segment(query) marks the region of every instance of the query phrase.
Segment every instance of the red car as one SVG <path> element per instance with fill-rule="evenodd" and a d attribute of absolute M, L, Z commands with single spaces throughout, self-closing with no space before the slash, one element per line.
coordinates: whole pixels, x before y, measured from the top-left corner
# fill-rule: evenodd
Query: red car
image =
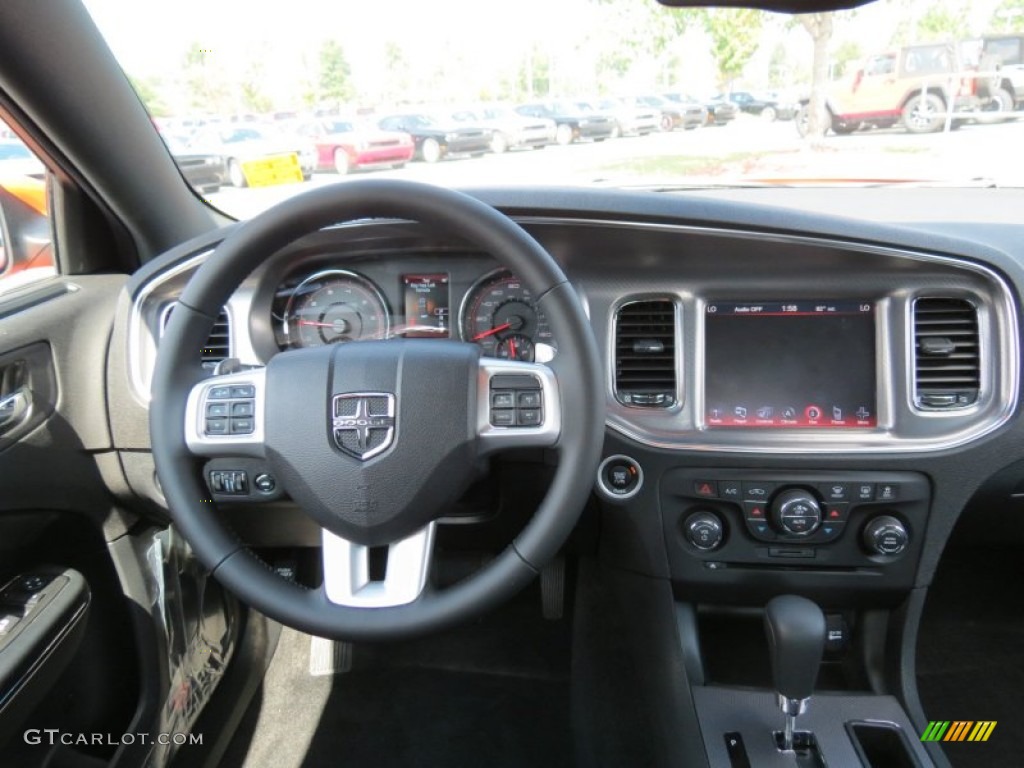
<path fill-rule="evenodd" d="M 402 167 L 412 158 L 415 149 L 413 139 L 407 133 L 381 130 L 372 125 L 349 120 L 332 118 L 321 120 L 303 127 L 302 133 L 312 139 L 316 146 L 318 170 L 334 170 L 343 175 L 355 169 L 383 166 Z"/>

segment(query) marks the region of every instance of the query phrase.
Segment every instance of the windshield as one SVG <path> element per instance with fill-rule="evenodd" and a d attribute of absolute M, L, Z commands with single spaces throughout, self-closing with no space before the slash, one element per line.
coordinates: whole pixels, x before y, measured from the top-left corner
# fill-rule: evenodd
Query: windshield
<path fill-rule="evenodd" d="M 389 3 L 386 24 L 357 22 L 330 0 L 293 0 L 286 14 L 273 5 L 177 1 L 84 0 L 160 130 L 222 157 L 224 170 L 217 187 L 207 182 L 201 197 L 230 214 L 244 218 L 308 187 L 369 176 L 413 179 L 454 187 L 482 185 L 595 185 L 665 189 L 731 185 L 1024 185 L 1024 162 L 1019 162 L 1024 129 L 1024 11 L 1020 0 L 883 0 L 852 11 L 791 16 L 746 9 L 669 9 L 647 0 L 523 0 L 497 24 L 455 24 L 481 8 L 465 0 Z M 364 139 L 332 144 L 329 136 L 351 130 L 347 115 L 372 128 L 410 134 L 383 147 Z M 492 121 L 510 114 L 551 119 L 548 125 Z M 291 152 L 294 174 L 260 171 L 281 160 Z M 636 106 L 654 113 L 641 122 Z M 687 102 L 694 108 L 672 111 L 672 105 Z M 508 105 L 499 112 L 484 107 L 489 103 Z"/>

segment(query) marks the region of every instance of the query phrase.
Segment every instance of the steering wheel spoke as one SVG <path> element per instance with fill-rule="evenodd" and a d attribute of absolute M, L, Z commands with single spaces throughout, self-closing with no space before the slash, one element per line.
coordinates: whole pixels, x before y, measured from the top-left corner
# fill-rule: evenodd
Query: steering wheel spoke
<path fill-rule="evenodd" d="M 323 586 L 328 600 L 337 605 L 361 608 L 382 608 L 404 605 L 415 601 L 424 590 L 432 561 L 436 524 L 432 522 L 409 536 L 384 547 L 369 547 L 344 539 L 325 529 L 322 534 Z"/>
<path fill-rule="evenodd" d="M 189 393 L 185 413 L 185 443 L 193 454 L 204 457 L 233 456 L 263 457 L 264 453 L 266 376 L 264 367 L 208 378 L 194 385 Z"/>
<path fill-rule="evenodd" d="M 477 424 L 481 453 L 485 454 L 510 448 L 555 446 L 560 436 L 562 427 L 561 403 L 558 381 L 552 368 L 544 364 L 481 358 L 479 363 Z"/>

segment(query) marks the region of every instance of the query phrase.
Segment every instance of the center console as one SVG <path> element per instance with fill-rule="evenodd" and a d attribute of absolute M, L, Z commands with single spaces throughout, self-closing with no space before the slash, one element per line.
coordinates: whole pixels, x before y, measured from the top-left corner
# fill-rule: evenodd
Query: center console
<path fill-rule="evenodd" d="M 738 595 L 747 601 L 790 584 L 810 594 L 827 592 L 831 601 L 842 591 L 863 600 L 877 600 L 881 593 L 905 592 L 912 584 L 927 518 L 930 485 L 921 474 L 901 472 L 810 471 L 775 472 L 753 469 L 679 468 L 664 473 L 660 489 L 660 504 L 672 580 L 687 584 L 687 593 L 703 599 L 734 601 Z M 765 580 L 765 568 L 774 571 L 772 584 Z"/>

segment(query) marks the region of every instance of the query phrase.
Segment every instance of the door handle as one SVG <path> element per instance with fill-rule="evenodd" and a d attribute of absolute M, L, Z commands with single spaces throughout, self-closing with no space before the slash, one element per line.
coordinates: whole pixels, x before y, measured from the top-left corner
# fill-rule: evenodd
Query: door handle
<path fill-rule="evenodd" d="M 0 434 L 4 434 L 20 424 L 27 418 L 31 404 L 31 391 L 26 387 L 22 387 L 0 399 Z"/>

